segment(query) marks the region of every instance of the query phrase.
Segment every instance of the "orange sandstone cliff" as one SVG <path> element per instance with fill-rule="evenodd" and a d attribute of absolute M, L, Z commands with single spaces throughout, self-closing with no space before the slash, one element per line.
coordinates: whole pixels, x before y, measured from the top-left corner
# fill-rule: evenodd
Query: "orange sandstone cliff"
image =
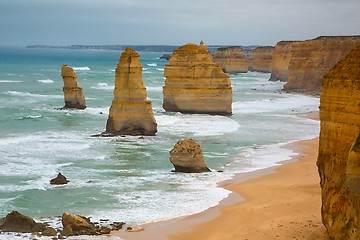
<path fill-rule="evenodd" d="M 345 59 L 336 64 L 324 77 L 320 102 L 320 116 L 321 124 L 319 150 L 319 154 L 317 163 L 321 180 L 322 196 L 322 218 L 331 239 L 360 239 L 360 127 L 360 45 L 347 55 Z"/>
<path fill-rule="evenodd" d="M 62 108 L 65 108 L 85 109 L 86 107 L 85 99 L 82 88 L 77 85 L 77 76 L 73 69 L 74 68 L 69 67 L 68 65 L 64 64 L 61 69 L 61 74 L 63 79 L 64 85 L 63 89 L 64 95 L 65 106 Z"/>
<path fill-rule="evenodd" d="M 336 63 L 344 58 L 349 51 L 359 45 L 360 45 L 360 36 L 338 36 L 334 37 L 319 37 L 313 40 L 309 40 L 301 42 L 295 43 L 292 46 L 292 55 L 289 67 L 289 75 L 287 83 L 283 86 L 285 91 L 296 92 L 302 92 L 315 94 L 319 94 L 321 90 L 323 75 L 327 73 Z"/>
<path fill-rule="evenodd" d="M 271 76 L 269 80 L 272 81 L 281 81 L 286 82 L 288 79 L 288 70 L 292 54 L 292 47 L 295 42 L 296 44 L 296 41 L 281 41 L 276 44 L 274 51 L 272 55 L 271 72 Z"/>
<path fill-rule="evenodd" d="M 232 113 L 232 91 L 230 77 L 222 71 L 218 65 L 214 63 L 212 56 L 205 46 L 193 44 L 187 44 L 174 50 L 173 55 L 165 67 L 164 74 L 166 78 L 165 85 L 163 88 L 163 106 L 166 111 L 189 113 L 197 113 L 218 114 L 227 115 Z"/>
<path fill-rule="evenodd" d="M 215 52 L 213 57 L 215 62 L 216 63 L 222 68 L 224 72 L 231 73 L 246 73 L 248 70 L 248 62 L 245 56 L 244 52 L 242 48 L 238 46 L 232 46 L 234 47 L 220 48 Z"/>
<path fill-rule="evenodd" d="M 271 72 L 272 60 L 272 55 L 274 51 L 275 48 L 271 46 L 267 46 L 263 47 L 258 47 L 254 49 L 250 52 L 249 61 L 249 71 L 267 72 L 269 73 Z"/>
<path fill-rule="evenodd" d="M 110 107 L 108 121 L 107 119 L 106 131 L 103 135 L 109 134 L 110 135 L 154 135 L 157 131 L 157 125 L 153 113 L 151 101 L 147 101 L 147 95 L 142 78 L 142 66 L 139 59 L 139 54 L 130 48 L 126 48 L 126 50 L 122 53 L 116 69 L 115 81 L 114 98 Z"/>

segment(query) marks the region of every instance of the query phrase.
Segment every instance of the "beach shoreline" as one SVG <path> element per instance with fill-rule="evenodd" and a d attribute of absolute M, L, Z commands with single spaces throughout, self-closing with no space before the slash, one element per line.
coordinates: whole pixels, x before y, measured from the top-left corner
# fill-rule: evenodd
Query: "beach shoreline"
<path fill-rule="evenodd" d="M 127 240 L 158 239 L 156 240 L 213 239 L 231 240 L 241 239 L 327 239 L 326 230 L 321 221 L 321 200 L 319 178 L 316 165 L 318 150 L 318 138 L 307 140 L 298 141 L 282 146 L 299 154 L 288 161 L 279 162 L 281 165 L 246 173 L 237 174 L 231 179 L 219 183 L 220 187 L 231 191 L 228 197 L 223 200 L 217 205 L 197 214 L 154 223 L 146 224 L 136 227 L 134 232 L 121 231 L 113 232 L 111 236 L 117 236 Z M 308 118 L 316 119 L 316 114 L 311 114 Z"/>

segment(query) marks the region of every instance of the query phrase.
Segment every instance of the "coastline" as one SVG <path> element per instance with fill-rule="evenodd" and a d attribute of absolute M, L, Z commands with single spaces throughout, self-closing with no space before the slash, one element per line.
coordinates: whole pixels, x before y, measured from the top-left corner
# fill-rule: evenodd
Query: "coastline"
<path fill-rule="evenodd" d="M 299 154 L 288 161 L 282 162 L 282 165 L 247 173 L 238 174 L 233 179 L 222 182 L 220 186 L 233 192 L 216 206 L 197 214 L 160 222 L 152 223 L 139 226 L 138 232 L 127 232 L 123 230 L 118 232 L 113 232 L 111 236 L 118 236 L 126 240 L 158 239 L 156 240 L 215 239 L 229 240 L 242 239 L 327 239 L 326 229 L 321 222 L 321 200 L 319 180 L 316 164 L 318 149 L 318 138 L 307 140 L 299 141 L 283 146 Z"/>

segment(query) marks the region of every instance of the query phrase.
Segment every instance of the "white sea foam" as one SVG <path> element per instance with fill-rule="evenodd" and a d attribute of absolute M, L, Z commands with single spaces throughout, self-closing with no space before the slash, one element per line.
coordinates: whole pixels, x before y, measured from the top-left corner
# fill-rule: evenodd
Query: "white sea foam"
<path fill-rule="evenodd" d="M 195 136 L 210 136 L 221 135 L 227 133 L 233 132 L 239 130 L 240 124 L 228 117 L 222 116 L 203 115 L 197 114 L 178 114 L 176 115 L 159 115 L 155 116 L 158 124 L 159 131 L 167 132 L 168 131 L 186 134 L 191 133 Z"/>
<path fill-rule="evenodd" d="M 28 92 L 9 91 L 6 92 L 6 94 L 14 96 L 25 97 L 42 98 L 48 98 L 57 99 L 61 99 L 64 97 L 61 95 L 49 95 L 35 94 Z"/>
<path fill-rule="evenodd" d="M 90 71 L 90 68 L 86 66 L 84 67 L 73 67 L 73 70 L 76 71 Z"/>
<path fill-rule="evenodd" d="M 17 118 L 17 120 L 21 120 L 32 119 L 32 120 L 42 118 L 44 117 L 41 115 L 28 115 L 23 117 Z"/>
<path fill-rule="evenodd" d="M 157 87 L 149 86 L 145 88 L 147 89 L 145 90 L 149 91 L 158 92 L 162 92 L 162 87 L 161 86 Z"/>
<path fill-rule="evenodd" d="M 154 67 L 158 66 L 157 63 L 150 63 L 145 65 L 149 66 Z"/>
<path fill-rule="evenodd" d="M 164 68 L 156 68 L 156 70 L 163 72 L 164 70 Z"/>
<path fill-rule="evenodd" d="M 114 90 L 114 86 L 112 85 L 108 85 L 108 83 L 100 82 L 102 83 L 98 83 L 97 86 L 93 86 L 92 88 L 94 89 L 107 90 Z"/>
<path fill-rule="evenodd" d="M 0 83 L 19 83 L 23 81 L 17 80 L 0 80 Z"/>
<path fill-rule="evenodd" d="M 54 83 L 54 81 L 50 79 L 46 79 L 42 80 L 38 80 L 38 82 L 43 83 L 49 84 Z"/>

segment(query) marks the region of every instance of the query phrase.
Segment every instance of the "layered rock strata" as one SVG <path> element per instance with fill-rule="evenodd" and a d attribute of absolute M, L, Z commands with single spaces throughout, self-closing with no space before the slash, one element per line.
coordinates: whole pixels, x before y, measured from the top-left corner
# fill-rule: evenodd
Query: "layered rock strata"
<path fill-rule="evenodd" d="M 322 218 L 331 239 L 360 239 L 360 134 L 360 45 L 347 55 L 345 59 L 336 64 L 324 77 L 320 102 L 320 118 L 321 124 L 320 135 L 319 154 L 317 163 L 321 180 L 322 196 Z"/>
<path fill-rule="evenodd" d="M 292 45 L 298 41 L 281 41 L 276 44 L 274 51 L 272 55 L 271 72 L 271 76 L 269 80 L 270 81 L 281 81 L 286 82 L 288 79 L 289 71 L 288 71 L 292 54 Z"/>
<path fill-rule="evenodd" d="M 216 63 L 222 68 L 224 72 L 229 73 L 246 73 L 248 70 L 248 62 L 245 56 L 244 51 L 241 47 L 237 46 L 233 46 L 233 47 L 224 48 L 220 48 L 215 52 L 213 56 L 215 63 Z"/>
<path fill-rule="evenodd" d="M 319 37 L 313 40 L 309 40 L 301 42 L 295 43 L 292 46 L 292 54 L 289 67 L 289 75 L 287 83 L 283 86 L 285 91 L 294 92 L 302 92 L 316 94 L 321 93 L 323 75 L 327 73 L 336 63 L 344 58 L 350 51 L 358 45 L 360 45 L 360 36 L 339 36 L 337 37 Z"/>
<path fill-rule="evenodd" d="M 106 126 L 106 132 L 102 135 L 154 135 L 157 131 L 157 124 L 153 113 L 151 101 L 147 100 L 147 95 L 142 78 L 142 66 L 139 59 L 139 54 L 130 48 L 126 48 L 126 50 L 122 53 L 116 69 L 114 97 L 109 111 L 109 115 Z"/>
<path fill-rule="evenodd" d="M 196 113 L 213 114 L 228 115 L 232 113 L 232 90 L 229 76 L 223 72 L 221 68 L 214 62 L 212 56 L 205 46 L 193 44 L 187 44 L 175 50 L 171 58 L 165 67 L 164 74 L 166 78 L 165 85 L 163 88 L 163 107 L 166 111 L 188 113 Z"/>
<path fill-rule="evenodd" d="M 180 141 L 175 144 L 173 148 L 170 152 L 170 161 L 174 166 L 176 172 L 195 173 L 205 172 L 209 172 L 210 170 L 205 164 L 201 147 L 196 141 L 190 138 L 186 139 Z"/>
<path fill-rule="evenodd" d="M 249 71 L 253 71 L 270 73 L 272 68 L 272 55 L 274 51 L 275 48 L 272 46 L 266 46 L 264 47 L 258 47 L 254 49 L 250 52 L 249 61 Z"/>
<path fill-rule="evenodd" d="M 77 76 L 73 69 L 74 68 L 69 67 L 68 65 L 64 64 L 61 69 L 61 74 L 63 79 L 64 85 L 63 89 L 64 95 L 65 106 L 63 108 L 85 109 L 86 107 L 85 97 L 84 96 L 83 89 L 77 85 Z"/>

